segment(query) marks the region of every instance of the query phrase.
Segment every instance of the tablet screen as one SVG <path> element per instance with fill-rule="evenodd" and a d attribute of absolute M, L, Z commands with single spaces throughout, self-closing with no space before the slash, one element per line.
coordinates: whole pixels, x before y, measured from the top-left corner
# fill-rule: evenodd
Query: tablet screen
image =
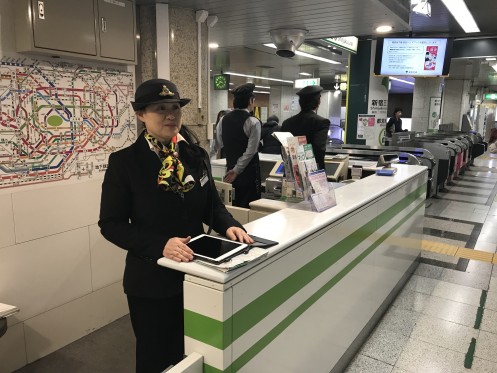
<path fill-rule="evenodd" d="M 201 236 L 193 238 L 187 245 L 193 250 L 194 254 L 214 260 L 221 261 L 228 258 L 245 249 L 248 245 L 206 235 L 201 235 Z"/>

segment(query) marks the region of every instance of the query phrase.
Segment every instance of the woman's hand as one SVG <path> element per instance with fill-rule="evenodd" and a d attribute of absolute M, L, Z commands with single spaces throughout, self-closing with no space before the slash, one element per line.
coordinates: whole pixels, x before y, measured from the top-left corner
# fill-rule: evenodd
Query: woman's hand
<path fill-rule="evenodd" d="M 163 256 L 169 259 L 171 259 L 177 262 L 188 262 L 193 259 L 193 252 L 187 245 L 191 238 L 190 236 L 186 237 L 187 238 L 174 237 L 168 240 L 164 248 L 163 252 Z"/>
<path fill-rule="evenodd" d="M 238 227 L 233 226 L 229 228 L 228 228 L 226 232 L 226 236 L 228 239 L 238 241 L 243 243 L 252 244 L 254 241 L 243 229 Z"/>

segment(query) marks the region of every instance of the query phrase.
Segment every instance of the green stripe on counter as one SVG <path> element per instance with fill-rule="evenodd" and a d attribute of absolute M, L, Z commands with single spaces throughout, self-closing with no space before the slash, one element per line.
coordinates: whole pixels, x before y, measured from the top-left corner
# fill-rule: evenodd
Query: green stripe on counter
<path fill-rule="evenodd" d="M 387 210 L 382 213 L 363 226 L 302 267 L 284 280 L 260 296 L 235 314 L 233 316 L 233 341 L 237 339 L 297 292 L 364 241 L 370 235 L 389 220 L 404 209 L 419 197 L 425 193 L 426 185 L 423 185 Z M 381 220 L 382 224 L 377 224 L 377 219 Z"/>
<path fill-rule="evenodd" d="M 236 372 L 239 370 L 260 352 L 290 325 L 302 314 L 324 295 L 349 273 L 355 267 L 367 256 L 392 234 L 395 230 L 411 217 L 410 213 L 402 219 L 393 227 L 389 231 L 384 234 L 369 247 L 351 262 L 334 277 L 303 303 L 298 307 L 263 337 L 232 363 L 232 372 Z M 423 200 L 411 213 L 413 213 L 423 207 L 425 202 Z"/>
<path fill-rule="evenodd" d="M 219 349 L 223 349 L 231 344 L 232 326 L 232 320 L 229 319 L 224 322 L 216 320 L 206 316 L 184 309 L 184 334 Z M 223 340 L 223 338 L 229 338 L 229 341 Z"/>
<path fill-rule="evenodd" d="M 250 329 L 310 282 L 360 244 L 372 234 L 418 198 L 426 193 L 426 183 L 388 209 L 308 263 L 257 298 L 224 322 L 218 321 L 189 310 L 185 310 L 185 335 L 189 337 L 223 350 Z M 355 263 L 349 270 L 358 264 L 353 261 L 328 283 L 332 286 L 341 279 L 348 272 L 342 272 L 353 263 Z M 382 235 L 376 242 L 382 242 L 390 233 Z M 397 223 L 389 232 L 393 232 L 401 224 Z M 411 217 L 411 213 L 402 219 L 401 223 Z M 413 212 L 424 205 L 424 200 L 413 211 Z M 231 325 L 234 325 L 232 333 L 227 333 Z M 378 246 L 374 243 L 370 248 L 374 249 Z M 363 259 L 362 253 L 358 258 Z M 369 254 L 368 248 L 365 255 Z"/>

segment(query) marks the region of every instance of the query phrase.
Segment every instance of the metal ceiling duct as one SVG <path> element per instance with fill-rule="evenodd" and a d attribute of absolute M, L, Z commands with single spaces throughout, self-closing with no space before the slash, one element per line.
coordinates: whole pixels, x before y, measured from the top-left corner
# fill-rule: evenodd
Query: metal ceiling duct
<path fill-rule="evenodd" d="M 305 36 L 308 32 L 307 30 L 299 29 L 276 29 L 270 31 L 270 35 L 271 39 L 276 46 L 276 54 L 281 57 L 290 58 L 294 56 L 296 51 L 300 46 L 304 42 Z"/>

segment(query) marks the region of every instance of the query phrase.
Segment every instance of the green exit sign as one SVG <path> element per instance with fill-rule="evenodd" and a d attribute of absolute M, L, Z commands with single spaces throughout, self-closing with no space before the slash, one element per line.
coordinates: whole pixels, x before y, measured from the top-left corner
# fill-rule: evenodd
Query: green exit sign
<path fill-rule="evenodd" d="M 497 100 L 497 93 L 488 93 L 484 95 L 484 99 L 487 100 Z"/>

